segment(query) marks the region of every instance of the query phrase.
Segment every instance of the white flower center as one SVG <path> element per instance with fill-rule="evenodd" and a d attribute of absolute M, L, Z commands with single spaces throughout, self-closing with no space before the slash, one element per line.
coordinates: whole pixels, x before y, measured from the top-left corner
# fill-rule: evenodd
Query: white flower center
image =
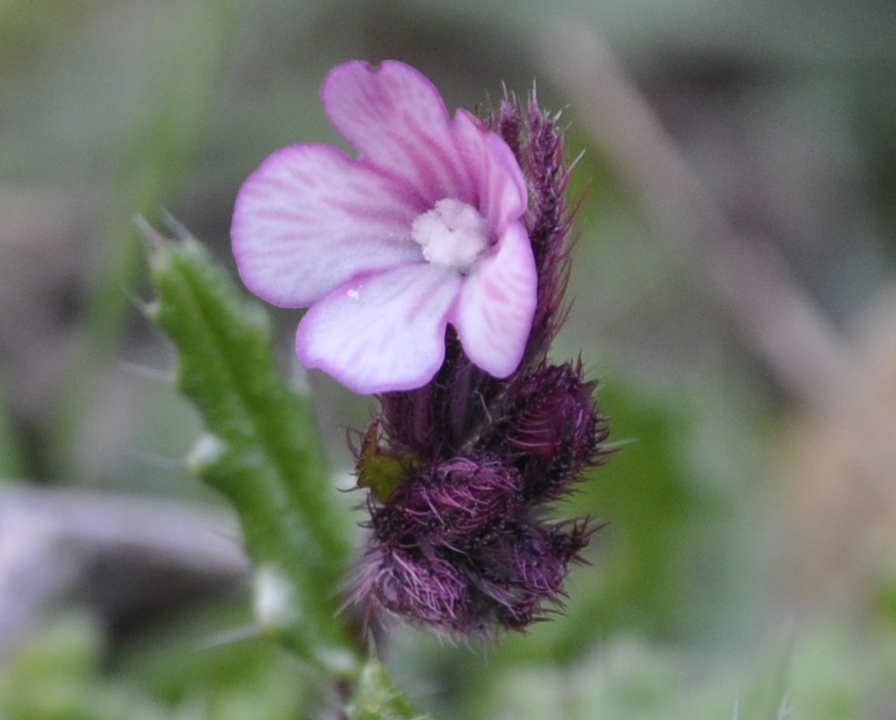
<path fill-rule="evenodd" d="M 447 198 L 438 201 L 434 208 L 417 216 L 412 224 L 411 231 L 412 237 L 422 248 L 424 258 L 431 263 L 456 269 L 463 273 L 468 271 L 488 246 L 487 227 L 485 220 L 475 208 L 459 200 Z"/>

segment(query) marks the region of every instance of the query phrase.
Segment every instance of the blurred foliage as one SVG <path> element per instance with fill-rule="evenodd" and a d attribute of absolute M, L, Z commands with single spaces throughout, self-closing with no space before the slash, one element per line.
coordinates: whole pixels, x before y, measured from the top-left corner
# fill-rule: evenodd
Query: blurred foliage
<path fill-rule="evenodd" d="M 0 481 L 7 479 L 19 479 L 25 477 L 26 465 L 24 458 L 18 445 L 13 420 L 10 416 L 8 399 L 6 389 L 2 377 L 0 377 Z"/>
<path fill-rule="evenodd" d="M 327 701 L 327 688 L 321 676 L 311 671 L 291 653 L 257 634 L 244 604 L 223 604 L 219 603 L 170 621 L 162 628 L 154 628 L 135 637 L 114 655 L 111 675 L 118 680 L 128 679 L 137 683 L 168 708 L 190 709 L 204 717 L 223 718 L 263 717 L 272 720 L 296 718 L 297 708 L 316 709 Z"/>
<path fill-rule="evenodd" d="M 822 624 L 793 642 L 785 631 L 779 646 L 752 667 L 719 661 L 693 650 L 663 646 L 621 635 L 605 642 L 568 667 L 536 660 L 520 665 L 489 668 L 487 682 L 461 690 L 464 713 L 439 717 L 578 720 L 600 717 L 606 720 L 851 720 L 874 715 L 875 699 L 893 691 L 888 679 L 896 666 L 893 632 L 868 637 L 859 642 L 842 628 Z M 105 650 L 101 630 L 88 614 L 71 612 L 56 617 L 0 668 L 0 713 L 6 720 L 117 720 L 121 718 L 181 720 L 280 720 L 312 716 L 331 700 L 319 679 L 302 667 L 291 654 L 260 638 L 233 639 L 232 628 L 248 621 L 243 608 L 217 605 L 135 639 L 115 654 L 111 665 L 102 661 Z M 351 720 L 423 720 L 392 687 L 376 662 L 364 669 L 357 701 L 346 710 Z"/>
<path fill-rule="evenodd" d="M 100 675 L 103 647 L 101 636 L 95 623 L 86 615 L 70 614 L 57 619 L 28 641 L 0 670 L 0 713 L 11 720 L 109 720 L 129 716 L 137 720 L 189 716 L 169 713 L 143 689 L 126 682 L 110 681 Z"/>
<path fill-rule="evenodd" d="M 83 328 L 73 369 L 82 381 L 68 386 L 60 400 L 61 410 L 51 445 L 57 464 L 56 475 L 63 464 L 71 476 L 70 459 L 80 431 L 77 412 L 96 390 L 99 374 L 115 354 L 131 305 L 122 287 L 134 288 L 142 272 L 142 246 L 131 219 L 136 212 L 155 218 L 158 208 L 178 199 L 190 170 L 195 165 L 210 114 L 218 96 L 221 76 L 235 25 L 235 3 L 221 0 L 196 0 L 174 3 L 152 31 L 144 66 L 145 77 L 140 79 L 140 100 L 132 105 L 133 117 L 127 118 L 121 160 L 114 183 L 105 238 L 100 240 L 98 267 L 90 283 L 83 313 Z"/>
<path fill-rule="evenodd" d="M 314 684 L 302 680 L 307 674 L 292 655 L 260 637 L 208 644 L 230 622 L 249 622 L 245 613 L 223 605 L 172 623 L 161 631 L 140 639 L 139 651 L 130 656 L 127 650 L 120 651 L 112 671 L 102 657 L 107 653 L 101 630 L 87 613 L 70 613 L 59 616 L 32 638 L 0 670 L 0 715 L 8 720 L 119 720 L 123 718 L 185 720 L 204 718 L 211 720 L 292 720 L 298 707 L 312 708 L 322 701 Z"/>
<path fill-rule="evenodd" d="M 607 643 L 569 669 L 529 666 L 499 672 L 487 693 L 485 708 L 465 716 L 469 718 L 515 718 L 522 720 L 551 717 L 560 720 L 583 720 L 597 716 L 609 720 L 782 720 L 847 720 L 873 716 L 875 696 L 887 690 L 889 675 L 881 670 L 892 661 L 892 635 L 861 646 L 840 630 L 817 628 L 794 643 L 788 642 L 789 633 L 783 632 L 781 644 L 751 670 L 722 663 L 686 650 L 658 646 L 622 636 Z"/>

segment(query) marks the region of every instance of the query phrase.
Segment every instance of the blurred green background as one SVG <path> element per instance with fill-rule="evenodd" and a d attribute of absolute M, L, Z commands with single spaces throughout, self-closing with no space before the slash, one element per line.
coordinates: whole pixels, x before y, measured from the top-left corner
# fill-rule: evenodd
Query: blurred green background
<path fill-rule="evenodd" d="M 582 355 L 621 449 L 564 507 L 607 523 L 570 579 L 567 614 L 487 649 L 456 647 L 408 629 L 398 631 L 389 661 L 400 687 L 437 718 L 772 718 L 881 720 L 896 717 L 896 130 L 896 6 L 883 0 L 740 0 L 258 0 L 0 0 L 0 478 L 0 710 L 1 718 L 324 718 L 332 700 L 320 680 L 279 649 L 240 634 L 251 621 L 245 575 L 226 508 L 181 462 L 200 432 L 198 418 L 167 382 L 171 349 L 139 312 L 151 295 L 134 214 L 158 223 L 164 207 L 230 266 L 227 225 L 238 185 L 269 152 L 296 141 L 344 144 L 327 122 L 317 92 L 328 69 L 348 59 L 399 59 L 418 67 L 440 88 L 449 107 L 488 108 L 505 86 L 524 98 L 535 82 L 541 106 L 562 111 L 570 159 L 582 152 L 569 192 L 578 212 L 569 319 L 554 348 L 559 359 Z M 608 66 L 582 50 L 588 37 L 603 38 L 623 70 L 613 78 L 658 120 L 735 237 L 705 237 L 700 208 L 655 202 L 651 172 L 663 183 L 664 157 L 639 168 L 613 139 L 639 128 L 602 79 Z M 286 372 L 313 388 L 338 487 L 351 486 L 344 427 L 362 427 L 370 416 L 370 399 L 353 397 L 324 376 L 302 374 L 290 352 L 297 312 L 277 311 L 278 352 Z M 156 523 L 170 507 L 227 542 L 233 551 L 206 561 L 189 536 L 159 552 Z M 154 498 L 139 524 L 124 525 L 108 498 L 135 503 L 134 496 Z M 91 521 L 73 531 L 72 497 Z"/>

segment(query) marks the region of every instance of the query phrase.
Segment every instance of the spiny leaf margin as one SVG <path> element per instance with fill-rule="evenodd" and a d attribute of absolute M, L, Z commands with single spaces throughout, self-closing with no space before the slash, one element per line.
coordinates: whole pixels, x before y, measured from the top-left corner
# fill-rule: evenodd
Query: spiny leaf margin
<path fill-rule="evenodd" d="M 227 496 L 240 517 L 246 547 L 257 570 L 264 568 L 265 577 L 283 578 L 291 591 L 273 599 L 289 606 L 270 613 L 270 602 L 262 597 L 266 588 L 257 588 L 255 604 L 267 607 L 264 630 L 276 636 L 306 660 L 333 673 L 354 674 L 358 657 L 339 612 L 339 595 L 350 560 L 347 512 L 335 497 L 309 398 L 288 387 L 271 353 L 271 323 L 262 306 L 245 298 L 197 240 L 172 221 L 178 239 L 167 239 L 139 218 L 138 223 L 147 239 L 149 264 L 158 298 L 146 308 L 148 316 L 170 337 L 177 351 L 176 386 L 196 405 L 209 430 L 192 455 L 192 467 L 203 480 Z"/>

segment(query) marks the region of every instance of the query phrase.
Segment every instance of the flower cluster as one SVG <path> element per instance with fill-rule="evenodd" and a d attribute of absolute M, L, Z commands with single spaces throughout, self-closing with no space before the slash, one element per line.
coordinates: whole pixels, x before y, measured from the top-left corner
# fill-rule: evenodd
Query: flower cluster
<path fill-rule="evenodd" d="M 412 444 L 417 433 L 401 434 L 406 417 L 389 413 L 391 396 L 384 398 L 384 410 L 366 435 L 358 463 L 359 483 L 369 488 L 370 534 L 354 597 L 368 615 L 382 606 L 389 611 L 462 636 L 488 634 L 495 626 L 520 631 L 544 613 L 546 603 L 559 603 L 568 566 L 587 543 L 591 531 L 586 521 L 549 522 L 544 519 L 545 505 L 569 492 L 582 470 L 598 461 L 600 444 L 607 432 L 594 409 L 591 393 L 596 384 L 582 381 L 580 366 L 541 364 L 517 376 L 505 396 L 493 396 L 490 409 L 475 398 L 467 405 L 467 414 L 478 415 L 485 407 L 497 422 L 480 421 L 481 435 L 474 434 L 468 447 L 456 451 L 440 444 L 438 432 L 432 432 L 430 445 Z M 391 429 L 389 436 L 379 437 L 379 424 Z M 459 352 L 455 357 L 459 365 L 470 364 Z M 442 394 L 420 389 L 420 396 Z"/>
<path fill-rule="evenodd" d="M 534 99 L 524 108 L 508 96 L 486 121 L 461 110 L 451 119 L 437 91 L 421 74 L 400 62 L 388 61 L 375 68 L 352 62 L 332 70 L 321 93 L 332 122 L 360 153 L 355 160 L 328 146 L 301 145 L 276 152 L 247 180 L 238 197 L 232 229 L 234 250 L 242 278 L 255 293 L 278 305 L 310 306 L 297 332 L 297 352 L 307 366 L 323 368 L 357 391 L 378 394 L 380 410 L 363 437 L 357 460 L 358 485 L 368 490 L 369 535 L 350 600 L 371 622 L 386 612 L 460 636 L 487 635 L 497 629 L 522 630 L 562 601 L 569 564 L 578 561 L 592 531 L 587 520 L 548 520 L 549 505 L 571 491 L 585 469 L 601 462 L 608 430 L 593 401 L 596 382 L 584 380 L 581 363 L 550 364 L 546 354 L 565 313 L 563 299 L 569 268 L 566 241 L 571 215 L 563 199 L 569 172 L 555 118 L 540 111 Z"/>

